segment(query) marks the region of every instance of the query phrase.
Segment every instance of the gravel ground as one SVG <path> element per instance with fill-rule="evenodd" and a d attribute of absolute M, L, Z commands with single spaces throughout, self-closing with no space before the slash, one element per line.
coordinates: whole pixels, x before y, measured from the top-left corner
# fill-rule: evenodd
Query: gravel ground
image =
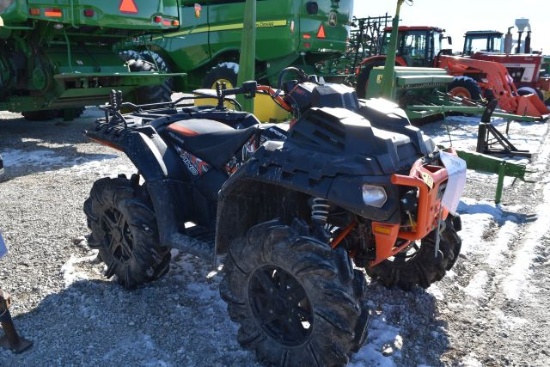
<path fill-rule="evenodd" d="M 86 245 L 87 228 L 82 206 L 94 181 L 102 177 L 133 172 L 131 164 L 124 156 L 88 141 L 81 132 L 92 127 L 99 111 L 88 108 L 82 118 L 72 122 L 27 122 L 12 114 L 0 113 L 0 151 L 6 163 L 6 180 L 0 184 L 0 227 L 9 249 L 8 255 L 0 260 L 0 287 L 13 296 L 11 312 L 18 333 L 33 342 L 32 348 L 18 355 L 0 348 L 0 366 L 257 366 L 253 355 L 241 349 L 236 340 L 237 327 L 228 319 L 224 303 L 218 296 L 219 267 L 213 262 L 174 252 L 170 272 L 162 279 L 130 293 L 102 275 L 103 265 L 94 261 L 95 255 Z M 550 330 L 547 301 L 550 297 L 550 274 L 547 220 L 532 221 L 531 215 L 541 203 L 548 203 L 546 189 L 549 154 L 545 145 L 548 125 L 541 124 L 517 143 L 539 153 L 533 162 L 537 184 L 520 183 L 505 189 L 504 205 L 494 206 L 494 176 L 470 175 L 464 195 L 467 199 L 458 209 L 466 215 L 481 207 L 498 218 L 463 231 L 481 231 L 476 244 L 471 244 L 449 276 L 426 291 L 405 292 L 385 289 L 374 283 L 369 283 L 366 304 L 372 315 L 369 330 L 371 337 L 349 365 L 358 366 L 550 366 L 550 350 L 545 339 Z M 512 282 L 507 275 L 527 244 L 532 246 L 525 287 L 530 290 L 517 299 L 506 297 L 503 289 Z M 450 134 L 457 142 L 471 140 L 475 125 L 471 119 L 459 120 Z M 486 248 L 506 242 L 501 267 L 494 268 L 485 260 Z M 482 296 L 474 297 L 464 290 L 480 276 L 484 276 Z M 424 127 L 443 141 L 448 135 L 439 122 Z M 521 132 L 526 125 L 515 124 L 511 128 Z"/>

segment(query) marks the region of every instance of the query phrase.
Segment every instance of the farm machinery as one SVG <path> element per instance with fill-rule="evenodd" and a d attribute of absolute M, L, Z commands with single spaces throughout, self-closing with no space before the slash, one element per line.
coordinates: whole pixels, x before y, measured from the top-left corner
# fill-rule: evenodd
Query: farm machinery
<path fill-rule="evenodd" d="M 0 3 L 0 14 L 3 24 L 0 28 L 0 109 L 23 113 L 26 118 L 47 118 L 61 114 L 68 118 L 80 114 L 84 105 L 97 105 L 105 102 L 111 89 L 121 90 L 128 101 L 142 104 L 169 100 L 172 91 L 181 92 L 203 87 L 213 88 L 219 80 L 230 87 L 237 84 L 241 39 L 243 28 L 244 1 L 205 1 L 171 0 L 73 1 L 5 0 Z M 266 0 L 257 3 L 256 37 L 258 42 L 254 60 L 257 79 L 274 84 L 281 70 L 291 64 L 311 72 L 319 62 L 342 55 L 346 50 L 349 26 L 353 5 L 351 0 L 330 1 L 326 0 L 314 1 Z"/>
<path fill-rule="evenodd" d="M 102 1 L 72 1 L 6 0 L 0 3 L 0 110 L 20 112 L 28 119 L 46 119 L 59 116 L 69 119 L 79 115 L 85 106 L 105 103 L 111 89 L 123 90 L 128 100 L 138 103 L 151 103 L 169 99 L 171 91 L 162 87 L 168 76 L 160 74 L 153 63 L 142 61 L 124 62 L 125 55 L 118 52 L 114 46 L 123 40 L 145 34 L 151 35 L 177 29 L 180 21 L 175 0 L 151 1 L 144 0 Z M 180 72 L 169 77 L 182 77 Z"/>
<path fill-rule="evenodd" d="M 511 31 L 513 27 L 509 27 L 506 34 L 495 30 L 471 31 L 465 32 L 463 54 L 477 60 L 493 61 L 505 66 L 520 94 L 536 94 L 544 101 L 546 105 L 550 105 L 550 57 L 531 51 L 531 31 L 528 19 L 521 18 L 515 20 L 515 26 L 519 30 L 516 41 Z M 529 30 L 522 42 L 522 35 L 527 27 Z"/>
<path fill-rule="evenodd" d="M 443 47 L 443 40 L 450 41 L 441 28 L 429 26 L 400 26 L 396 23 L 391 27 L 387 27 L 383 35 L 381 53 L 364 59 L 356 70 L 357 79 L 356 88 L 359 97 L 366 97 L 372 81 L 371 72 L 374 68 L 386 65 L 386 61 L 395 49 L 395 57 L 391 58 L 394 66 L 405 67 L 437 68 L 444 69 L 453 79 L 447 84 L 447 90 L 450 96 L 469 101 L 473 104 L 497 99 L 500 109 L 518 119 L 545 119 L 550 115 L 550 111 L 537 94 L 518 89 L 512 80 L 505 66 L 497 62 L 462 56 L 451 56 L 451 50 Z M 391 38 L 393 28 L 397 28 L 398 33 L 397 38 L 392 45 Z M 442 109 L 446 109 L 443 102 Z M 428 69 L 423 73 L 429 73 Z"/>
<path fill-rule="evenodd" d="M 244 25 L 245 1 L 224 0 L 199 2 L 186 0 L 178 1 L 180 20 L 180 26 L 175 30 L 153 37 L 138 37 L 127 42 L 122 46 L 139 58 L 155 61 L 161 69 L 188 73 L 184 85 L 175 85 L 176 90 L 193 90 L 199 88 L 215 88 L 217 81 L 224 82 L 230 88 L 237 85 L 237 78 L 240 66 L 241 40 Z M 349 26 L 353 10 L 353 0 L 332 1 L 328 0 L 306 1 L 282 0 L 265 0 L 255 3 L 256 14 L 255 29 L 256 42 L 254 56 L 255 79 L 266 85 L 276 85 L 281 71 L 288 66 L 296 66 L 310 73 L 321 74 L 318 64 L 326 60 L 338 58 L 345 53 L 349 34 Z M 337 75 L 324 75 L 328 78 L 337 78 Z"/>

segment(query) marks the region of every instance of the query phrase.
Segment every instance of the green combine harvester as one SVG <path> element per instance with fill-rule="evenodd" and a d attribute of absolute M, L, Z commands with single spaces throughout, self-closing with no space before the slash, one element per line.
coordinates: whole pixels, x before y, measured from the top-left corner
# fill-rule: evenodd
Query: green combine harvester
<path fill-rule="evenodd" d="M 158 35 L 178 29 L 180 22 L 177 0 L 151 1 L 147 0 L 97 1 L 67 0 L 0 0 L 0 110 L 20 112 L 28 119 L 47 119 L 60 116 L 69 119 L 78 116 L 86 105 L 105 104 L 112 89 L 121 90 L 127 100 L 139 103 L 154 103 L 170 98 L 171 89 L 162 87 L 169 77 L 182 77 L 182 73 L 168 75 L 159 73 L 154 64 L 143 60 L 130 60 L 131 56 L 117 50 L 116 45 L 125 40 L 144 35 Z"/>
<path fill-rule="evenodd" d="M 245 9 L 245 0 L 214 0 L 197 2 L 184 0 L 122 0 L 114 1 L 96 0 L 0 0 L 0 16 L 3 24 L 0 28 L 0 110 L 20 112 L 29 119 L 45 119 L 61 115 L 67 118 L 78 116 L 84 106 L 106 103 L 111 89 L 121 90 L 127 101 L 143 104 L 169 100 L 172 92 L 189 92 L 197 88 L 213 88 L 219 80 L 229 87 L 237 85 Z M 353 7 L 353 0 L 319 0 L 315 1 L 263 0 L 256 3 L 256 47 L 254 54 L 255 79 L 264 84 L 276 85 L 279 72 L 292 64 L 312 73 L 322 61 L 339 57 L 345 53 Z"/>

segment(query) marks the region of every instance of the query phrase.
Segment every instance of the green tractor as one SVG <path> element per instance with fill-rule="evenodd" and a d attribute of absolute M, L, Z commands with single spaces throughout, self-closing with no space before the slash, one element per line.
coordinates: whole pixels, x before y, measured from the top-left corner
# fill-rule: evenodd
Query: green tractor
<path fill-rule="evenodd" d="M 86 106 L 106 103 L 111 89 L 121 90 L 127 99 L 136 103 L 152 103 L 170 99 L 171 93 L 167 75 L 160 74 L 155 64 L 142 60 L 135 60 L 126 52 L 121 52 L 114 46 L 125 40 L 143 35 L 159 35 L 177 30 L 180 23 L 178 0 L 150 1 L 146 0 L 98 1 L 72 0 L 0 0 L 0 106 L 0 110 L 22 113 L 28 120 L 47 119 L 60 116 L 69 119 L 78 116 Z M 177 79 L 183 75 L 179 73 L 169 76 Z"/>

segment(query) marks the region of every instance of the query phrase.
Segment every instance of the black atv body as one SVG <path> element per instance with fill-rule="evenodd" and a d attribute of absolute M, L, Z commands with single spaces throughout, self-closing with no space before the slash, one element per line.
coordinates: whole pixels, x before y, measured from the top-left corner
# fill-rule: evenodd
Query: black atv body
<path fill-rule="evenodd" d="M 344 366 L 366 337 L 368 311 L 361 307 L 365 287 L 365 273 L 389 287 L 426 287 L 442 278 L 454 264 L 460 250 L 460 219 L 442 205 L 450 179 L 440 151 L 419 129 L 411 125 L 404 112 L 396 104 L 382 99 L 358 100 L 352 88 L 339 85 L 321 85 L 299 72 L 299 79 L 285 83 L 284 103 L 292 108 L 294 119 L 287 125 L 264 125 L 249 113 L 224 109 L 221 92 L 217 107 L 181 107 L 176 104 L 158 106 L 124 115 L 117 112 L 121 104 L 113 97 L 106 118 L 98 121 L 97 129 L 86 133 L 92 139 L 125 152 L 138 170 L 133 177 L 104 178 L 95 183 L 84 206 L 91 232 L 89 246 L 99 249 L 99 258 L 107 264 L 107 276 L 116 275 L 120 284 L 131 289 L 168 273 L 171 247 L 202 257 L 224 256 L 224 277 L 220 285 L 220 294 L 227 303 L 230 318 L 240 325 L 239 341 L 242 346 L 255 352 L 259 360 L 268 365 L 301 366 Z"/>

